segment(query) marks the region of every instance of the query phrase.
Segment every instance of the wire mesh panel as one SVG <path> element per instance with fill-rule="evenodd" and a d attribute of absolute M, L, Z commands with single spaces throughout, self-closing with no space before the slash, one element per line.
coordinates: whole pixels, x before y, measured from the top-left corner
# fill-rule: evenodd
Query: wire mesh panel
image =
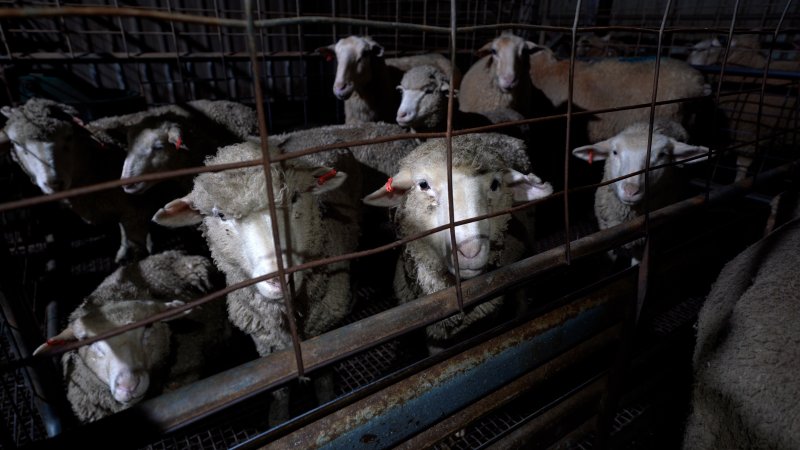
<path fill-rule="evenodd" d="M 770 198 L 787 185 L 797 160 L 797 55 L 794 45 L 800 7 L 792 1 L 635 2 L 631 1 L 416 1 L 245 2 L 222 0 L 187 2 L 165 0 L 53 2 L 0 1 L 0 47 L 5 103 L 15 106 L 40 96 L 77 108 L 76 134 L 88 129 L 83 121 L 201 99 L 234 101 L 255 108 L 261 138 L 247 138 L 261 150 L 260 159 L 237 161 L 224 168 L 201 166 L 143 177 L 142 182 L 250 167 L 266 181 L 268 215 L 275 218 L 287 201 L 285 187 L 273 187 L 272 178 L 285 179 L 293 162 L 308 154 L 326 155 L 340 147 L 353 150 L 365 144 L 339 139 L 321 146 L 305 144 L 295 153 L 275 153 L 269 135 L 344 122 L 349 112 L 332 90 L 337 66 L 318 51 L 349 35 L 368 35 L 382 46 L 380 58 L 436 53 L 449 55 L 463 74 L 484 55 L 475 52 L 506 30 L 522 37 L 528 51 L 521 76 L 525 83 L 536 73 L 530 61 L 547 46 L 560 69 L 558 98 L 530 79 L 545 107 L 531 99 L 512 124 L 456 130 L 457 101 L 451 74 L 446 127 L 421 139 L 443 139 L 449 156 L 455 135 L 522 127 L 533 171 L 554 184 L 553 194 L 489 216 L 514 214 L 514 221 L 535 219 L 523 258 L 469 280 L 458 269 L 455 229 L 490 217 L 455 218 L 462 213 L 453 207 L 438 232 L 449 233 L 449 267 L 443 288 L 398 306 L 396 289 L 405 268 L 394 264 L 407 244 L 433 231 L 398 238 L 398 224 L 385 216 L 365 224 L 358 252 L 294 263 L 277 257 L 277 269 L 193 299 L 190 304 L 96 336 L 95 341 L 175 316 L 194 307 L 209 309 L 232 291 L 271 281 L 284 297 L 281 325 L 289 338 L 260 359 L 246 336 L 238 335 L 235 363 L 177 390 L 155 397 L 92 425 L 68 426 L 62 438 L 67 442 L 93 430 L 113 435 L 126 414 L 150 417 L 153 430 L 131 440 L 130 446 L 153 448 L 221 448 L 257 446 L 304 435 L 337 418 L 348 425 L 318 439 L 321 444 L 362 432 L 356 441 L 384 448 L 412 438 L 440 448 L 474 448 L 518 437 L 530 422 L 567 400 L 530 392 L 487 413 L 464 413 L 479 401 L 471 397 L 439 418 L 417 421 L 402 439 L 377 432 L 396 405 L 424 405 L 422 388 L 394 403 L 379 396 L 392 388 L 436 372 L 437 364 L 464 356 L 477 345 L 514 334 L 515 320 L 529 323 L 581 296 L 635 265 L 639 276 L 637 321 L 660 259 L 668 261 L 660 230 L 674 227 L 684 239 L 701 233 L 680 221 L 682 215 L 751 187 L 746 177 L 782 180 L 760 194 Z M 66 326 L 69 313 L 113 270 L 117 228 L 83 224 L 63 202 L 94 192 L 118 190 L 134 181 L 105 180 L 106 184 L 41 196 L 9 157 L 2 178 L 3 262 L 8 266 L 0 285 L 31 324 L 30 350 Z M 688 144 L 711 150 L 694 158 L 712 157 L 708 162 L 684 167 L 673 161 L 644 163 L 644 205 L 617 227 L 597 226 L 594 191 L 628 183 L 637 173 L 604 180 L 598 150 L 588 150 L 587 165 L 571 156 L 573 148 L 596 145 L 622 132 L 621 126 L 599 139 L 592 126 L 637 109 L 646 129 L 644 161 L 659 144 L 653 134 L 661 110 L 696 105 L 712 107 L 687 116 Z M 294 301 L 300 289 L 289 276 L 349 260 L 355 309 L 346 319 L 313 338 L 302 331 L 312 314 Z M 45 440 L 42 421 L 17 367 L 46 357 L 21 354 L 2 359 L 4 420 L 11 437 L 0 444 L 10 447 Z M 416 336 L 428 325 L 502 293 L 515 298 L 520 309 L 498 312 L 499 325 L 477 327 L 471 338 L 437 354 Z M 623 365 L 591 368 L 605 371 L 609 388 L 594 410 L 602 425 L 587 435 L 603 439 L 650 410 L 645 406 L 617 410 L 619 391 L 613 387 L 627 371 Z M 663 82 L 675 60 L 686 60 L 702 73 L 702 93 L 688 98 L 663 97 Z M 695 182 L 680 192 L 691 199 L 659 209 L 649 186 L 661 171 L 673 170 Z M 304 377 L 331 371 L 334 396 L 317 404 Z M 289 416 L 274 424 L 271 410 L 286 387 L 303 393 L 292 402 Z M 272 219 L 268 227 L 278 255 L 298 223 L 283 231 Z M 593 86 L 587 74 L 609 62 L 619 63 L 619 72 Z M 453 163 L 448 155 L 443 196 L 437 204 L 454 202 Z M 577 415 L 548 431 L 553 443 L 570 432 Z M 396 167 L 367 190 L 392 192 Z M 241 218 L 216 203 L 209 217 L 234 221 Z M 318 189 L 338 174 L 336 168 L 315 174 Z M 562 386 L 566 391 L 590 382 L 577 374 Z M 369 413 L 341 419 L 341 415 L 367 402 Z M 371 136 L 379 140 L 411 141 L 421 135 Z M 648 73 L 627 83 L 623 79 L 647 63 Z M 500 65 L 496 55 L 479 63 L 488 71 Z M 411 189 L 430 190 L 427 180 L 412 180 Z M 656 323 L 659 335 L 672 335 L 676 330 Z M 571 348 L 563 338 L 553 343 L 564 354 Z M 588 89 L 590 98 L 610 98 L 604 103 L 583 103 Z M 615 360 L 632 359 L 625 344 Z M 695 308 L 673 321 L 694 320 Z M 629 249 L 645 241 L 643 257 Z M 712 214 L 703 225 L 728 221 Z M 752 236 L 743 232 L 734 245 L 742 245 Z M 439 428 L 443 435 L 429 439 L 425 433 Z M 278 147 L 299 138 L 280 136 Z M 183 138 L 168 141 L 179 153 Z M 444 373 L 472 373 L 460 366 Z M 615 248 L 616 262 L 604 259 Z M 127 142 L 129 129 L 116 142 Z M 487 387 L 486 398 L 498 394 Z"/>

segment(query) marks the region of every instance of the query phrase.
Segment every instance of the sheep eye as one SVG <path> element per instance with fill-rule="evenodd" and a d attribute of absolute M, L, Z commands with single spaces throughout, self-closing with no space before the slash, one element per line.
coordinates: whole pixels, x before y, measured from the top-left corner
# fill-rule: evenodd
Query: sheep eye
<path fill-rule="evenodd" d="M 291 203 L 293 204 L 297 202 L 299 199 L 299 192 L 295 191 L 296 192 L 293 192 L 291 199 Z"/>
<path fill-rule="evenodd" d="M 427 87 L 424 92 L 427 94 L 431 94 L 435 92 L 434 88 L 430 87 Z"/>
<path fill-rule="evenodd" d="M 493 48 L 491 50 L 491 54 L 495 56 L 497 55 L 497 50 Z"/>
<path fill-rule="evenodd" d="M 615 150 L 613 150 L 612 153 L 614 155 L 618 155 L 618 152 Z"/>
<path fill-rule="evenodd" d="M 498 179 L 494 179 L 491 184 L 490 189 L 493 191 L 497 191 L 497 190 L 500 186 L 500 182 Z"/>
<path fill-rule="evenodd" d="M 402 92 L 403 92 L 403 87 L 401 86 L 397 86 L 396 89 L 397 91 Z"/>
<path fill-rule="evenodd" d="M 430 186 L 427 181 L 423 180 L 418 183 L 419 186 L 422 191 L 428 191 L 430 188 Z"/>
<path fill-rule="evenodd" d="M 165 148 L 165 146 L 163 142 L 158 141 L 153 144 L 153 148 L 157 150 L 161 150 Z"/>
<path fill-rule="evenodd" d="M 213 208 L 212 209 L 212 214 L 213 216 L 218 218 L 223 221 L 227 220 L 225 214 L 216 207 Z"/>

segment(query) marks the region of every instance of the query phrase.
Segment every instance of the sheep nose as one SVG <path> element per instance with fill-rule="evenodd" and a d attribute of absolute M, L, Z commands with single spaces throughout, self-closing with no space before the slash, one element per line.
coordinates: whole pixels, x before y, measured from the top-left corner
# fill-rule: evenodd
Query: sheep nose
<path fill-rule="evenodd" d="M 623 186 L 623 191 L 625 195 L 631 197 L 638 194 L 640 191 L 640 185 L 635 183 L 624 183 Z"/>
<path fill-rule="evenodd" d="M 406 123 L 410 121 L 414 118 L 414 114 L 412 112 L 406 111 L 398 111 L 396 118 L 397 123 Z"/>
<path fill-rule="evenodd" d="M 518 79 L 515 74 L 514 76 L 506 76 L 501 78 L 501 80 L 500 87 L 507 90 L 512 88 L 516 86 L 518 82 Z"/>
<path fill-rule="evenodd" d="M 475 258 L 479 254 L 481 250 L 482 244 L 481 240 L 475 240 L 467 242 L 468 243 L 463 243 L 458 246 L 458 252 L 464 257 L 468 259 Z"/>
<path fill-rule="evenodd" d="M 342 99 L 349 94 L 353 83 L 335 83 L 333 89 L 334 93 L 338 98 Z"/>

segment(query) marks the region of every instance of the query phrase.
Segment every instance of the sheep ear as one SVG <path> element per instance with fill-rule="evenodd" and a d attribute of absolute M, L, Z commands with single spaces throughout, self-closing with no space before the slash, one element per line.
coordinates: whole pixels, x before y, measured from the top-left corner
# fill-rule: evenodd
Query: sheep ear
<path fill-rule="evenodd" d="M 13 108 L 7 105 L 6 105 L 1 108 L 0 109 L 0 113 L 2 113 L 5 117 L 10 118 L 12 117 L 13 113 Z"/>
<path fill-rule="evenodd" d="M 373 206 L 390 208 L 399 206 L 402 199 L 408 190 L 412 188 L 414 184 L 410 175 L 407 169 L 388 179 L 385 184 L 375 191 L 367 196 L 363 199 L 364 203 Z"/>
<path fill-rule="evenodd" d="M 525 41 L 524 46 L 525 52 L 530 55 L 540 50 L 544 49 L 545 48 L 531 41 Z"/>
<path fill-rule="evenodd" d="M 337 189 L 344 183 L 347 177 L 347 174 L 328 167 L 319 167 L 312 175 L 314 176 L 315 180 L 314 184 L 308 188 L 307 192 L 317 195 Z"/>
<path fill-rule="evenodd" d="M 320 47 L 316 49 L 316 52 L 320 54 L 325 60 L 329 62 L 334 60 L 336 56 L 335 51 L 335 45 L 331 45 L 324 47 Z"/>
<path fill-rule="evenodd" d="M 613 150 L 612 145 L 610 140 L 606 140 L 594 144 L 580 147 L 573 149 L 572 154 L 577 157 L 591 164 L 594 161 L 605 160 L 610 152 Z"/>
<path fill-rule="evenodd" d="M 539 177 L 532 173 L 525 175 L 512 169 L 508 169 L 503 178 L 504 183 L 512 190 L 513 198 L 513 202 L 525 202 L 547 197 L 553 193 L 553 189 L 550 183 L 542 181 Z"/>
<path fill-rule="evenodd" d="M 174 300 L 164 303 L 162 303 L 163 307 L 163 311 L 178 307 L 185 305 L 185 302 L 178 300 Z M 176 316 L 163 320 L 163 322 L 166 322 L 174 320 L 180 319 L 189 314 L 195 309 L 193 308 L 187 310 Z"/>
<path fill-rule="evenodd" d="M 702 155 L 707 155 L 709 152 L 709 148 L 702 146 L 694 146 L 671 139 L 673 147 L 672 151 L 675 158 L 678 160 L 691 158 Z M 686 164 L 690 164 L 704 161 L 708 158 L 697 158 L 685 162 Z"/>
<path fill-rule="evenodd" d="M 491 41 L 486 44 L 477 50 L 476 49 L 475 55 L 480 58 L 481 57 L 488 55 L 491 51 L 493 46 L 493 41 Z"/>
<path fill-rule="evenodd" d="M 722 47 L 721 41 L 717 38 L 715 36 L 711 42 L 711 47 Z M 731 42 L 731 46 L 734 47 L 736 43 L 735 39 L 734 38 Z"/>
<path fill-rule="evenodd" d="M 44 353 L 46 353 L 55 348 L 65 343 L 77 340 L 77 338 L 72 327 L 67 327 L 66 329 L 57 335 L 50 338 L 44 343 L 35 349 L 33 353 L 34 356 Z"/>
<path fill-rule="evenodd" d="M 450 86 L 449 82 L 444 82 L 439 86 L 440 91 L 445 92 L 449 92 L 450 88 Z M 455 95 L 455 92 L 454 93 Z"/>
<path fill-rule="evenodd" d="M 152 219 L 156 223 L 160 225 L 172 228 L 194 225 L 201 223 L 203 219 L 203 215 L 196 210 L 188 199 L 185 196 L 184 198 L 173 200 L 156 212 Z"/>
<path fill-rule="evenodd" d="M 174 145 L 176 150 L 188 150 L 188 149 L 182 140 L 182 132 L 179 126 L 173 124 L 169 129 L 167 133 L 168 137 L 168 142 L 173 145 Z"/>
<path fill-rule="evenodd" d="M 384 48 L 369 36 L 363 36 L 362 39 L 367 45 L 366 48 L 369 53 L 373 56 L 378 57 L 383 57 L 384 53 Z"/>

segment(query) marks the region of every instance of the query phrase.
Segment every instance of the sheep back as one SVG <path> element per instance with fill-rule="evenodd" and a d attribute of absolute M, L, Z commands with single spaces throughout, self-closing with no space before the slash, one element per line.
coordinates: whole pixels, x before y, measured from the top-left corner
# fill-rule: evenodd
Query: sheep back
<path fill-rule="evenodd" d="M 794 220 L 750 247 L 726 264 L 712 287 L 698 318 L 694 365 L 695 382 L 692 397 L 692 410 L 685 434 L 684 447 L 693 449 L 800 448 L 800 405 L 796 402 L 800 392 L 796 368 L 800 365 L 800 348 L 797 344 L 797 337 L 800 333 L 800 318 L 798 305 L 800 285 L 795 269 L 800 263 L 800 221 Z"/>

